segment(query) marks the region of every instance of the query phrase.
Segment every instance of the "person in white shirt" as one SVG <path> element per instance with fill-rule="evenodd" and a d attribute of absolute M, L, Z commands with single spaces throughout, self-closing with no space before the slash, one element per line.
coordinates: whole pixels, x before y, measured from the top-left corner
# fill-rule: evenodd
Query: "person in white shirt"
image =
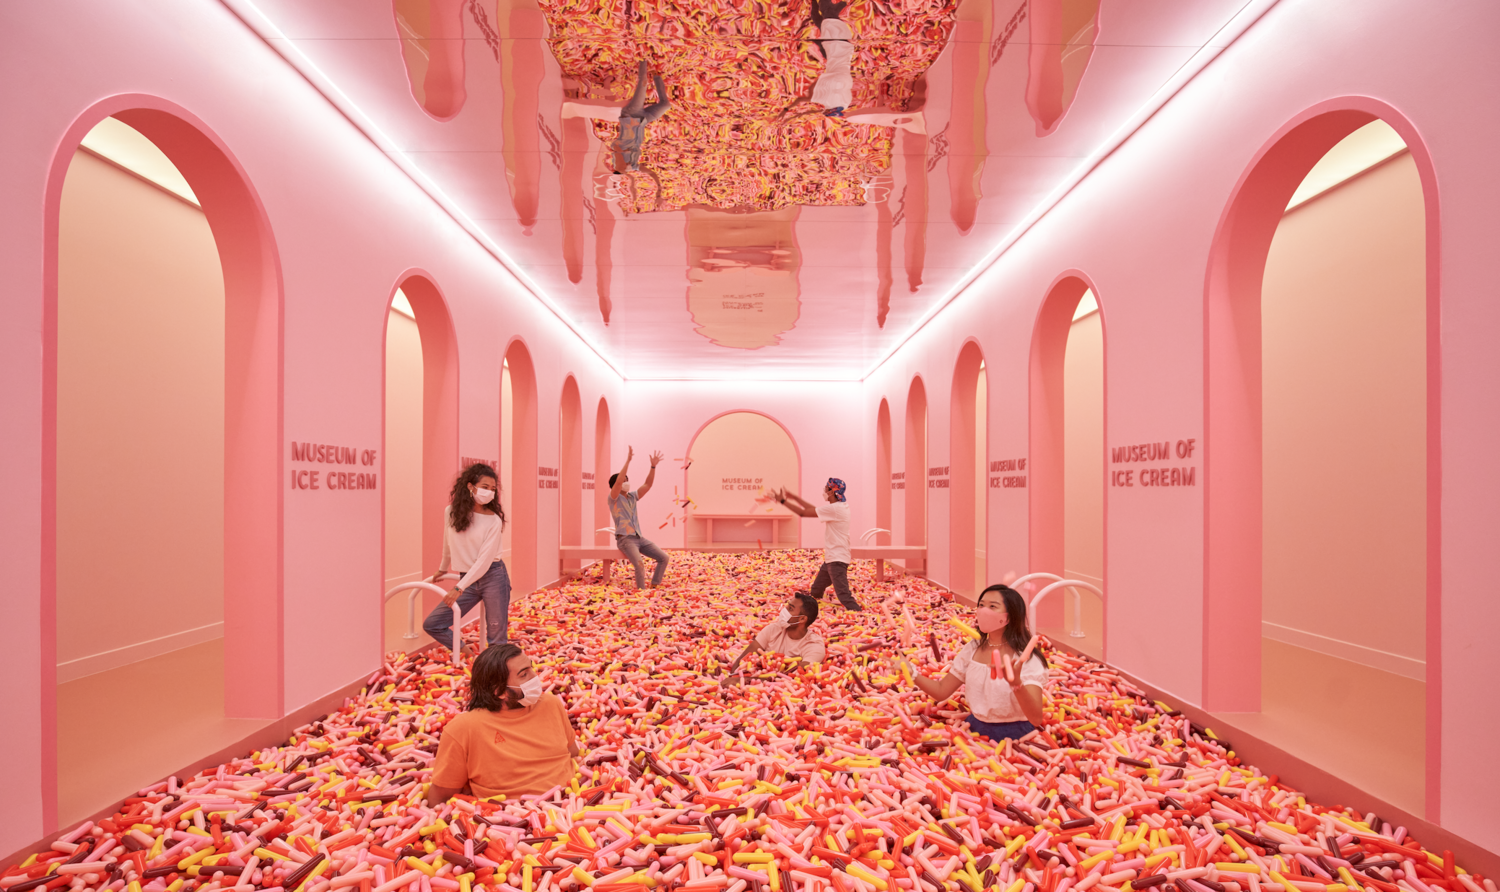
<path fill-rule="evenodd" d="M 485 605 L 486 639 L 490 645 L 505 643 L 508 637 L 508 612 L 511 590 L 507 569 L 500 557 L 505 516 L 499 500 L 498 475 L 490 466 L 478 462 L 465 469 L 455 480 L 444 515 L 443 550 L 441 564 L 431 581 L 435 584 L 450 568 L 463 575 L 423 622 L 423 629 L 443 646 L 451 646 L 453 619 L 451 605 L 458 603 L 461 613 L 466 612 L 482 599 Z"/>
<path fill-rule="evenodd" d="M 816 517 L 825 523 L 824 542 L 825 561 L 821 566 L 811 587 L 811 597 L 821 599 L 831 583 L 834 588 L 840 604 L 848 610 L 858 611 L 863 609 L 852 595 L 847 578 L 847 572 L 851 557 L 849 525 L 850 521 L 850 508 L 846 498 L 846 484 L 838 478 L 829 478 L 824 491 L 825 505 L 815 506 L 783 488 L 777 495 L 777 501 L 798 515 L 805 517 Z"/>
<path fill-rule="evenodd" d="M 976 611 L 976 622 L 981 638 L 962 647 L 941 681 L 918 674 L 909 662 L 903 661 L 915 684 L 939 703 L 949 698 L 962 685 L 971 710 L 968 723 L 973 732 L 995 741 L 1022 738 L 1045 723 L 1043 686 L 1048 666 L 1040 650 L 1034 650 L 1024 662 L 1020 660 L 1031 640 L 1025 599 L 1016 591 L 1004 585 L 992 585 L 981 593 Z"/>
<path fill-rule="evenodd" d="M 763 651 L 783 654 L 810 664 L 821 663 L 827 653 L 823 636 L 810 628 L 820 615 L 818 601 L 809 594 L 797 593 L 783 609 L 777 619 L 762 629 L 752 640 L 729 668 L 724 684 L 731 684 L 742 661 L 750 654 Z"/>

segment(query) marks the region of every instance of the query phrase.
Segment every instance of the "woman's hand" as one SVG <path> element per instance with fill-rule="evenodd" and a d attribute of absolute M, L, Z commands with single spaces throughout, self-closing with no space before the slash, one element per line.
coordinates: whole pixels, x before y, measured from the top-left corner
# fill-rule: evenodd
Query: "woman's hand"
<path fill-rule="evenodd" d="M 454 605 L 462 593 L 462 592 L 456 585 L 444 596 L 443 601 L 444 604 L 450 607 Z"/>

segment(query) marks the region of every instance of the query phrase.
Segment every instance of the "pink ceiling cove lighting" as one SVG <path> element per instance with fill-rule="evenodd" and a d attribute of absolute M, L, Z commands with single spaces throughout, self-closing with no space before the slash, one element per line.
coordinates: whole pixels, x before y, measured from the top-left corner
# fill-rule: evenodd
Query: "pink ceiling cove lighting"
<path fill-rule="evenodd" d="M 862 380 L 953 300 L 1005 300 L 979 280 L 993 262 L 1273 4 L 1275 0 L 855 0 L 842 10 L 805 1 L 738 3 L 710 0 L 676 6 L 644 0 L 397 0 L 306 4 L 283 0 L 222 0 L 621 376 L 633 380 Z M 622 154 L 622 130 L 638 134 L 634 155 Z M 627 104 L 635 94 L 654 116 L 634 117 Z M 637 92 L 641 62 L 651 73 Z"/>

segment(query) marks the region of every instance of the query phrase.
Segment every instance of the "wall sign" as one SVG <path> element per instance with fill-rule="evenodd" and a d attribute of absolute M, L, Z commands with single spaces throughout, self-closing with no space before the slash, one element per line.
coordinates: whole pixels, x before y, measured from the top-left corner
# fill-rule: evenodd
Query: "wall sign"
<path fill-rule="evenodd" d="M 1114 469 L 1110 471 L 1110 485 L 1116 487 L 1171 487 L 1196 486 L 1196 466 L 1168 465 L 1156 467 L 1133 469 Z M 1112 464 L 1144 463 L 1153 462 L 1187 461 L 1192 459 L 1196 448 L 1196 438 L 1188 438 L 1175 441 L 1151 442 L 1111 447 L 1110 454 Z"/>
<path fill-rule="evenodd" d="M 950 484 L 949 474 L 950 470 L 950 466 L 941 466 L 928 468 L 928 488 L 949 488 Z"/>
<path fill-rule="evenodd" d="M 892 490 L 901 490 L 905 488 L 905 472 L 891 472 L 890 477 L 891 481 L 890 486 Z"/>
<path fill-rule="evenodd" d="M 290 469 L 290 488 L 294 490 L 376 490 L 378 486 L 378 475 L 373 469 L 378 459 L 378 450 L 337 445 L 294 441 L 290 443 L 290 461 L 297 463 L 363 467 L 370 470 L 356 471 L 297 468 Z"/>
<path fill-rule="evenodd" d="M 465 469 L 474 464 L 484 464 L 493 469 L 499 467 L 499 463 L 497 459 L 490 459 L 460 456 L 460 468 Z"/>
<path fill-rule="evenodd" d="M 1026 470 L 1027 458 L 1012 459 L 991 461 L 989 465 L 990 476 L 989 481 L 989 488 L 1025 488 L 1027 484 L 1027 477 L 1024 473 L 1016 475 L 1014 472 Z M 1008 475 L 1004 472 L 1013 472 Z"/>
<path fill-rule="evenodd" d="M 757 492 L 764 487 L 764 478 L 758 477 L 721 477 L 721 490 L 736 491 L 750 491 Z"/>
<path fill-rule="evenodd" d="M 538 466 L 538 489 L 559 489 L 559 472 L 557 468 Z"/>
<path fill-rule="evenodd" d="M 595 475 L 590 472 L 582 472 L 582 489 L 587 490 L 591 490 L 595 489 Z"/>

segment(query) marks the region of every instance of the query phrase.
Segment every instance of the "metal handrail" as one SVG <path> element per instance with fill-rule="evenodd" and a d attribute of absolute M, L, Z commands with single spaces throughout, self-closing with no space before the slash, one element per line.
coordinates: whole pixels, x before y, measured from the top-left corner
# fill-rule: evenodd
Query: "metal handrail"
<path fill-rule="evenodd" d="M 382 604 L 403 591 L 409 591 L 407 600 L 408 612 L 408 631 L 401 636 L 405 639 L 418 639 L 415 620 L 415 600 L 422 591 L 430 591 L 442 597 L 447 595 L 447 591 L 436 585 L 423 581 L 414 581 L 399 585 L 385 592 Z M 481 600 L 468 621 L 464 621 L 459 607 L 456 603 L 449 605 L 453 613 L 453 641 L 450 647 L 452 661 L 458 665 L 461 648 L 462 629 L 482 618 L 484 606 Z M 439 578 L 460 578 L 460 574 L 449 572 Z"/>
<path fill-rule="evenodd" d="M 1073 628 L 1069 632 L 1070 637 L 1079 638 L 1086 637 L 1082 627 L 1081 588 L 1087 589 L 1097 595 L 1103 603 L 1105 598 L 1104 591 L 1085 581 L 1073 579 L 1062 579 L 1054 576 L 1058 580 L 1043 588 L 1031 601 L 1029 606 L 1033 616 L 1035 616 L 1037 607 L 1046 595 L 1057 589 L 1066 588 L 1072 591 L 1074 598 L 1074 619 Z M 1030 574 L 1028 578 L 1038 576 L 1052 576 L 1052 574 Z"/>

